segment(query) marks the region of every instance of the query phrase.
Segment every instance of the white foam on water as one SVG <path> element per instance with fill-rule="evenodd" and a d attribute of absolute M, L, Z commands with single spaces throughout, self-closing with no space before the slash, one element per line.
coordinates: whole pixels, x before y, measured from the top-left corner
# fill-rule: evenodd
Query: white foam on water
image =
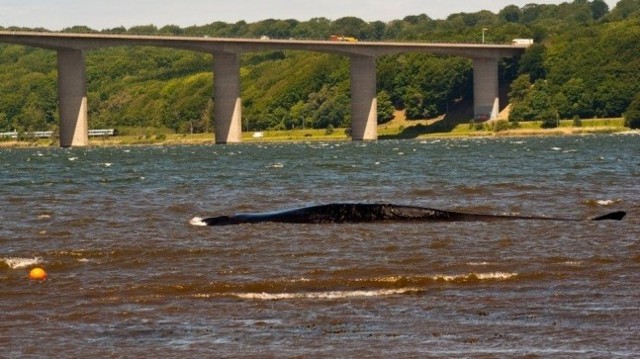
<path fill-rule="evenodd" d="M 482 280 L 497 279 L 501 280 L 508 279 L 509 279 L 518 275 L 518 273 L 513 272 L 511 273 L 499 272 L 496 272 L 492 273 L 485 273 L 475 274 L 476 277 Z"/>
<path fill-rule="evenodd" d="M 595 202 L 600 205 L 607 206 L 615 203 L 615 201 L 613 200 L 599 200 Z"/>
<path fill-rule="evenodd" d="M 239 292 L 211 294 L 201 293 L 193 296 L 197 298 L 208 298 L 220 296 L 233 296 L 241 299 L 256 300 L 277 300 L 310 299 L 329 300 L 351 298 L 379 297 L 417 293 L 425 291 L 428 288 L 416 287 L 410 287 L 383 289 L 371 289 L 322 291 L 300 292 L 280 292 L 276 293 L 258 292 Z M 518 273 L 494 272 L 489 273 L 475 273 L 456 275 L 446 275 L 424 276 L 436 281 L 443 281 L 490 280 L 504 280 L 509 279 L 518 275 Z M 358 279 L 353 281 L 370 281 L 394 283 L 406 278 L 401 276 L 389 276 L 376 278 Z M 303 278 L 299 281 L 306 281 Z"/>
<path fill-rule="evenodd" d="M 293 283 L 306 282 L 310 282 L 311 280 L 307 278 L 301 277 L 302 278 L 294 279 L 289 280 L 289 282 Z"/>
<path fill-rule="evenodd" d="M 419 292 L 423 290 L 419 288 L 410 287 L 408 288 L 386 289 L 372 290 L 335 291 L 315 292 L 293 293 L 230 293 L 230 295 L 243 299 L 260 300 L 276 300 L 299 299 L 325 299 L 329 300 L 334 299 L 338 299 L 362 297 L 375 297 L 396 295 Z"/>
<path fill-rule="evenodd" d="M 378 282 L 382 282 L 393 283 L 397 282 L 403 279 L 405 277 L 399 276 L 388 276 L 386 277 L 379 277 L 374 279 L 374 281 Z"/>
<path fill-rule="evenodd" d="M 492 273 L 474 273 L 459 275 L 437 275 L 432 277 L 432 279 L 437 280 L 451 281 L 468 280 L 474 278 L 482 280 L 490 280 L 495 279 L 502 280 L 509 279 L 518 275 L 518 273 L 494 272 Z"/>
<path fill-rule="evenodd" d="M 43 262 L 41 258 L 38 257 L 30 258 L 10 257 L 0 258 L 0 261 L 5 262 L 10 268 L 15 269 L 23 268 L 35 265 Z"/>

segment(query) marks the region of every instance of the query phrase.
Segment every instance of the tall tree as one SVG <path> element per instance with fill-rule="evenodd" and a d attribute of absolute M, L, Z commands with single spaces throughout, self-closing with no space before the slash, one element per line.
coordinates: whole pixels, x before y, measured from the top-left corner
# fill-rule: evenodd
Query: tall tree
<path fill-rule="evenodd" d="M 625 121 L 625 125 L 633 129 L 640 129 L 640 94 L 638 94 L 630 104 L 624 114 Z"/>
<path fill-rule="evenodd" d="M 590 5 L 591 10 L 593 18 L 593 19 L 598 20 L 602 18 L 606 15 L 607 15 L 609 11 L 609 7 L 607 3 L 605 1 L 601 0 L 593 0 Z"/>

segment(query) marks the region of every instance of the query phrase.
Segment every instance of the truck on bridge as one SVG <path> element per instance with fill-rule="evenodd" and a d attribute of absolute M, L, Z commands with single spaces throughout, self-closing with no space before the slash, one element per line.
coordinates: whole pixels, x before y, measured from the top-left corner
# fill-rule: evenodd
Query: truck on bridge
<path fill-rule="evenodd" d="M 512 45 L 515 46 L 528 46 L 533 45 L 534 41 L 533 39 L 527 38 L 518 38 L 512 40 Z"/>
<path fill-rule="evenodd" d="M 339 35 L 331 35 L 329 39 L 331 40 L 329 41 L 334 41 L 353 42 L 358 42 L 358 39 L 354 37 L 351 37 Z"/>

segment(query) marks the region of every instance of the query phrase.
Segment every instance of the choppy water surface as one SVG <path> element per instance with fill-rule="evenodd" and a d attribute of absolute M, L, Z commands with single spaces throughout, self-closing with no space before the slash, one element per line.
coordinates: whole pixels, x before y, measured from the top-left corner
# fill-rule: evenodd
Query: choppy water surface
<path fill-rule="evenodd" d="M 640 136 L 634 135 L 572 137 L 280 144 L 213 146 L 97 148 L 80 149 L 2 149 L 0 153 L 0 357 L 50 356 L 63 357 L 145 356 L 242 357 L 334 356 L 405 357 L 507 356 L 531 354 L 540 356 L 633 357 L 640 353 Z M 347 201 L 389 202 L 471 212 L 574 217 L 588 217 L 620 209 L 630 213 L 623 222 L 394 223 L 331 225 L 256 224 L 215 228 L 189 226 L 191 217 L 278 210 L 305 205 Z M 42 283 L 27 279 L 30 268 L 44 266 L 50 277 Z"/>

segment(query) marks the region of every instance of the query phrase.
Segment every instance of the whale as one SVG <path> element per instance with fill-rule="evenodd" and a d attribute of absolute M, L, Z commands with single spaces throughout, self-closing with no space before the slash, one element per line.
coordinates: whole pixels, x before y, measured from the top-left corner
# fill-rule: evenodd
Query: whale
<path fill-rule="evenodd" d="M 567 218 L 540 216 L 530 216 L 491 214 L 484 214 L 457 212 L 417 206 L 398 205 L 389 203 L 331 203 L 329 204 L 315 205 L 273 212 L 257 213 L 243 213 L 204 218 L 200 217 L 195 217 L 190 220 L 190 224 L 197 226 L 217 226 L 234 225 L 269 222 L 307 224 L 346 223 L 397 222 L 428 222 L 481 221 L 488 222 L 506 220 L 535 220 L 558 221 L 583 221 L 622 220 L 627 213 L 623 211 L 611 212 L 597 217 L 587 218 Z"/>

